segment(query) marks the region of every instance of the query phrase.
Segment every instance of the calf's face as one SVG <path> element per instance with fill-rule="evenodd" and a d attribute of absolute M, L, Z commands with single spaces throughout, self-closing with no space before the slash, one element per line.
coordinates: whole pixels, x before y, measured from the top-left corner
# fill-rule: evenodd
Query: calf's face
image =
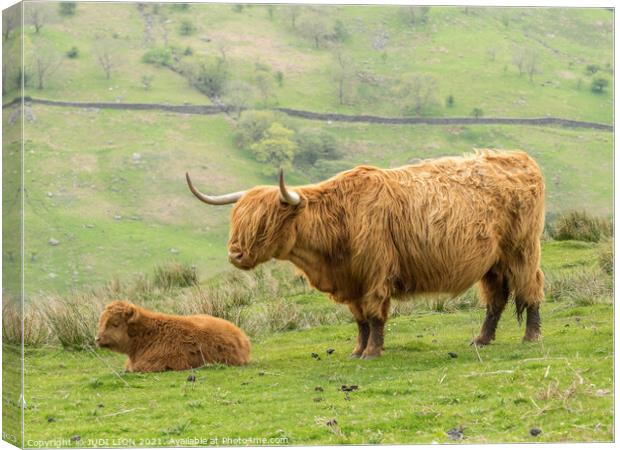
<path fill-rule="evenodd" d="M 95 342 L 97 346 L 103 348 L 107 348 L 113 351 L 121 353 L 127 353 L 129 349 L 131 340 L 129 326 L 130 328 L 130 321 L 135 318 L 137 311 L 134 305 L 120 301 L 109 304 L 102 313 L 99 320 L 98 331 Z"/>

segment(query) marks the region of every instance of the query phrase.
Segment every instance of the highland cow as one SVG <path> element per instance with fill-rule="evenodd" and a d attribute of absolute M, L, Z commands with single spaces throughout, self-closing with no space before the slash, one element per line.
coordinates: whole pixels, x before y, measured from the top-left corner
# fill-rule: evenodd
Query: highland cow
<path fill-rule="evenodd" d="M 388 317 L 391 299 L 409 299 L 417 294 L 440 293 L 459 294 L 477 282 L 487 312 L 481 332 L 474 342 L 481 346 L 494 340 L 498 322 L 510 296 L 514 298 L 518 319 L 527 311 L 525 341 L 537 340 L 540 334 L 539 305 L 543 298 L 543 274 L 540 268 L 540 238 L 544 222 L 544 182 L 538 165 L 524 152 L 478 151 L 474 156 L 446 157 L 388 170 L 363 165 L 341 173 L 321 183 L 287 189 L 281 170 L 279 187 L 258 186 L 249 190 L 221 196 L 208 196 L 196 190 L 187 174 L 189 189 L 203 202 L 214 205 L 234 203 L 228 247 L 230 263 L 244 271 L 273 258 L 290 261 L 304 272 L 311 284 L 337 301 L 348 305 L 358 325 L 358 339 L 352 356 L 369 359 L 381 355 L 384 339 L 384 325 Z"/>
<path fill-rule="evenodd" d="M 98 334 L 96 338 L 97 346 L 128 355 L 125 369 L 129 372 L 153 372 L 171 370 L 185 370 L 202 366 L 206 364 L 219 363 L 230 365 L 243 365 L 249 361 L 250 343 L 244 332 L 228 321 L 207 315 L 177 316 L 153 312 L 124 301 L 116 301 L 107 305 L 100 317 Z"/>

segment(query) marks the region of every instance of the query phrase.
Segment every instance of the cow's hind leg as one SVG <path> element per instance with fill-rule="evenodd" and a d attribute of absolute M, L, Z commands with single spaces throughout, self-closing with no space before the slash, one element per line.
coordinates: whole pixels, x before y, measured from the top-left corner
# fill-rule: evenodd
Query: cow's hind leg
<path fill-rule="evenodd" d="M 390 302 L 389 299 L 377 299 L 377 301 L 371 303 L 369 308 L 365 309 L 365 313 L 370 327 L 370 333 L 367 345 L 361 357 L 363 359 L 373 359 L 381 355 L 384 347 L 384 325 L 388 318 Z"/>
<path fill-rule="evenodd" d="M 358 327 L 358 331 L 357 344 L 350 356 L 353 358 L 360 358 L 362 355 L 367 345 L 370 333 L 370 326 L 358 304 L 348 304 L 349 308 L 355 319 Z"/>
<path fill-rule="evenodd" d="M 516 290 L 515 297 L 515 301 L 518 319 L 520 320 L 524 311 L 526 312 L 526 328 L 523 340 L 527 342 L 537 341 L 540 337 L 541 333 L 541 323 L 539 311 L 540 304 L 544 296 L 543 291 L 544 275 L 540 269 L 536 269 L 534 275 L 525 278 L 525 282 L 518 284 Z"/>
<path fill-rule="evenodd" d="M 472 343 L 478 345 L 486 345 L 495 339 L 495 335 L 498 323 L 502 313 L 505 308 L 510 293 L 507 279 L 504 274 L 497 271 L 491 270 L 480 280 L 479 291 L 482 299 L 486 306 L 486 316 L 480 334 L 474 339 Z"/>

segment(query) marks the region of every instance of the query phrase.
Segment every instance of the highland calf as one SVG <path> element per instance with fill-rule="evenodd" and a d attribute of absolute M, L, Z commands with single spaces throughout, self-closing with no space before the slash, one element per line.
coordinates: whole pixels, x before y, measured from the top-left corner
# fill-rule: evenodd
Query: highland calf
<path fill-rule="evenodd" d="M 208 196 L 196 190 L 187 174 L 189 189 L 203 202 L 216 205 L 235 203 L 228 246 L 230 263 L 245 271 L 272 258 L 291 261 L 304 272 L 313 286 L 329 294 L 335 301 L 347 304 L 358 324 L 358 340 L 352 356 L 370 359 L 380 355 L 383 348 L 383 332 L 390 308 L 390 299 L 408 299 L 418 294 L 439 293 L 459 294 L 477 282 L 487 313 L 481 332 L 474 342 L 482 346 L 494 339 L 497 324 L 510 296 L 514 298 L 519 319 L 525 310 L 527 315 L 524 341 L 537 340 L 540 334 L 539 305 L 543 298 L 543 274 L 540 268 L 540 240 L 544 218 L 544 182 L 538 165 L 525 152 L 503 152 L 481 151 L 469 156 L 440 158 L 389 170 L 360 166 L 320 183 L 291 189 L 286 187 L 281 171 L 279 187 L 259 186 L 246 191 L 218 196 Z"/>
<path fill-rule="evenodd" d="M 179 316 L 167 315 L 149 311 L 125 301 L 116 301 L 107 305 L 100 317 L 98 334 L 96 338 L 97 346 L 130 356 L 125 366 L 128 372 L 153 372 L 169 370 L 185 370 L 213 363 L 221 363 L 231 365 L 243 365 L 249 361 L 250 343 L 244 332 L 228 321 L 207 315 Z"/>

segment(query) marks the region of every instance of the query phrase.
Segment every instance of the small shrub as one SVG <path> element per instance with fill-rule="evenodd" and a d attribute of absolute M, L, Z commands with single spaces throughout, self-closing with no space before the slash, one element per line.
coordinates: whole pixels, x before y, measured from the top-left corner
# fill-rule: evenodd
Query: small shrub
<path fill-rule="evenodd" d="M 2 308 L 2 338 L 4 344 L 21 345 L 22 341 L 22 307 L 20 303 L 8 298 L 4 298 Z M 23 342 L 25 346 L 36 347 L 41 345 L 47 340 L 48 336 L 47 330 L 37 310 L 30 305 L 25 305 L 23 312 L 24 316 L 23 325 Z"/>
<path fill-rule="evenodd" d="M 298 148 L 295 158 L 295 165 L 314 165 L 318 160 L 323 159 L 334 160 L 341 157 L 341 153 L 338 147 L 338 142 L 334 136 L 320 129 L 304 129 L 299 132 L 295 138 Z"/>
<path fill-rule="evenodd" d="M 603 93 L 605 88 L 609 85 L 609 80 L 602 78 L 599 77 L 592 80 L 591 87 L 591 91 L 597 93 Z"/>
<path fill-rule="evenodd" d="M 266 131 L 276 119 L 275 115 L 271 112 L 267 111 L 244 111 L 237 125 L 237 128 L 234 137 L 235 144 L 240 148 L 247 148 L 251 145 L 261 140 L 264 136 Z"/>
<path fill-rule="evenodd" d="M 189 56 L 193 55 L 193 51 L 191 47 L 187 46 L 184 51 L 183 54 L 185 56 Z"/>
<path fill-rule="evenodd" d="M 75 2 L 61 2 L 59 5 L 59 14 L 62 16 L 67 17 L 75 15 L 77 6 Z"/>
<path fill-rule="evenodd" d="M 600 70 L 600 66 L 595 64 L 590 64 L 586 66 L 586 72 L 588 75 L 592 75 L 596 73 Z"/>
<path fill-rule="evenodd" d="M 277 71 L 275 75 L 274 76 L 278 86 L 282 87 L 283 85 L 284 79 L 284 75 L 282 71 Z"/>
<path fill-rule="evenodd" d="M 557 218 L 550 228 L 551 237 L 557 240 L 576 240 L 590 242 L 598 242 L 603 238 L 612 236 L 613 232 L 613 226 L 611 220 L 603 218 L 599 218 L 591 216 L 584 211 L 570 211 Z"/>
<path fill-rule="evenodd" d="M 471 115 L 476 118 L 478 118 L 482 117 L 484 113 L 482 109 L 477 107 L 472 110 Z"/>
<path fill-rule="evenodd" d="M 143 75 L 141 79 L 141 81 L 142 87 L 146 90 L 150 90 L 152 85 L 153 77 L 152 75 Z"/>
<path fill-rule="evenodd" d="M 181 11 L 188 11 L 190 8 L 190 4 L 186 3 L 175 3 L 170 5 L 172 10 Z"/>
<path fill-rule="evenodd" d="M 450 108 L 454 106 L 455 102 L 454 96 L 451 93 L 446 99 L 446 106 Z"/>
<path fill-rule="evenodd" d="M 71 59 L 76 59 L 79 55 L 79 51 L 77 47 L 75 46 L 74 45 L 71 49 L 66 52 L 66 56 Z"/>
<path fill-rule="evenodd" d="M 154 271 L 153 278 L 153 284 L 157 287 L 167 290 L 177 287 L 188 287 L 198 285 L 198 278 L 196 268 L 187 264 L 174 261 L 163 265 L 157 266 Z"/>
<path fill-rule="evenodd" d="M 190 21 L 188 20 L 183 20 L 179 28 L 179 34 L 183 36 L 189 36 L 195 33 L 196 29 L 195 25 Z"/>
<path fill-rule="evenodd" d="M 142 61 L 149 64 L 153 64 L 157 66 L 171 66 L 173 61 L 173 50 L 169 47 L 152 48 L 143 54 Z"/>

